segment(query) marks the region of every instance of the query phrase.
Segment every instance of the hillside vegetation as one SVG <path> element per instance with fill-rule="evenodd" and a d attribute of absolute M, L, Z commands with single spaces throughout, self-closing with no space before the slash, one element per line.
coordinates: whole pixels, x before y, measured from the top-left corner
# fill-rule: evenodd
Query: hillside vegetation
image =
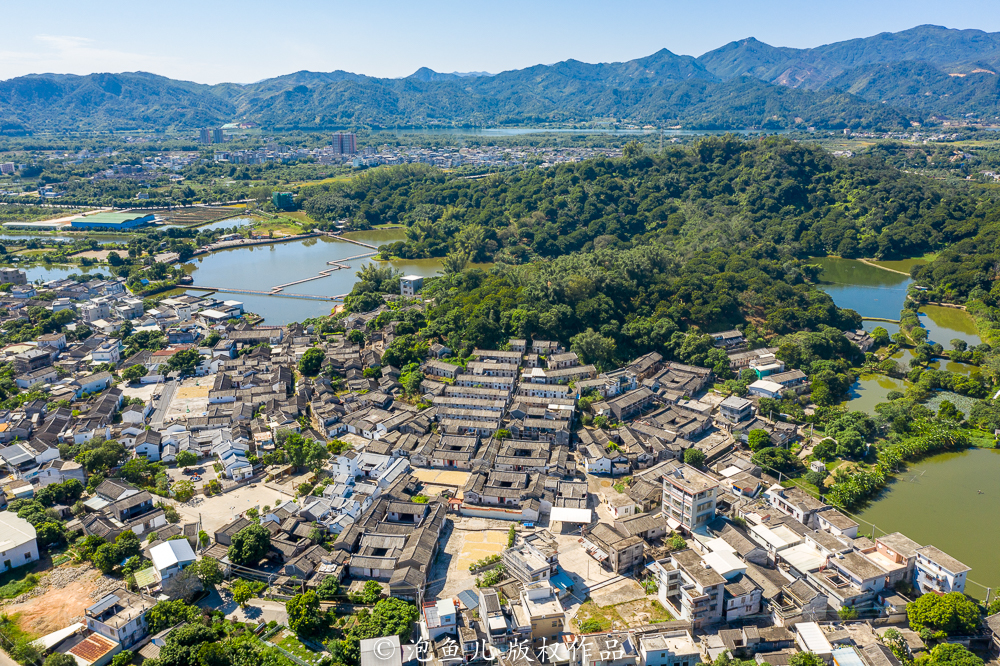
<path fill-rule="evenodd" d="M 914 123 L 934 123 L 939 116 L 972 117 L 989 121 L 997 115 L 997 74 L 1000 63 L 1000 34 L 920 25 L 913 29 L 805 49 L 774 47 L 750 38 L 731 43 L 696 58 L 661 50 L 649 56 L 625 62 L 592 64 L 571 60 L 484 76 L 443 75 L 423 67 L 406 79 L 382 79 L 346 72 L 299 72 L 246 85 L 227 83 L 209 86 L 139 72 L 80 76 L 52 74 L 31 75 L 0 82 L 0 131 L 8 134 L 67 129 L 195 128 L 241 120 L 278 130 L 411 125 L 433 126 L 588 122 L 595 119 L 708 129 L 852 128 L 857 129 L 909 128 Z"/>

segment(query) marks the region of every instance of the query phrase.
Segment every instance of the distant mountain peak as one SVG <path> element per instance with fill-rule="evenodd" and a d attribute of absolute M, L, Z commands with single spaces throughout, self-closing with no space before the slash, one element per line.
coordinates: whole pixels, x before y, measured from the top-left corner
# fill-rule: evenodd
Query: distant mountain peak
<path fill-rule="evenodd" d="M 405 78 L 426 81 L 452 81 L 465 78 L 488 77 L 494 76 L 493 74 L 485 71 L 473 72 L 458 72 L 444 73 L 438 72 L 427 67 L 421 67 L 416 72 Z"/>

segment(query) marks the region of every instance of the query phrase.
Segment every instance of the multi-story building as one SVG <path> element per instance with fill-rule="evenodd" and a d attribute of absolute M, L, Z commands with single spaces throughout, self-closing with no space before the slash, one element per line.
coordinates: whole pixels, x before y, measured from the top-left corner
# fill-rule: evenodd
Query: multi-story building
<path fill-rule="evenodd" d="M 731 423 L 738 423 L 749 419 L 754 415 L 753 404 L 750 400 L 736 396 L 730 396 L 723 401 L 720 405 L 720 416 Z"/>
<path fill-rule="evenodd" d="M 776 484 L 768 489 L 768 495 L 771 506 L 806 526 L 812 528 L 817 526 L 815 515 L 819 512 L 826 510 L 830 507 L 797 487 L 784 487 Z"/>
<path fill-rule="evenodd" d="M 684 463 L 671 462 L 664 466 L 662 476 L 663 489 L 662 512 L 664 516 L 675 521 L 689 530 L 693 530 L 714 519 L 716 514 L 716 500 L 719 487 L 719 483 L 709 476 Z"/>
<path fill-rule="evenodd" d="M 401 296 L 413 298 L 416 293 L 421 290 L 423 282 L 423 277 L 416 275 L 408 275 L 401 278 L 400 279 Z"/>
<path fill-rule="evenodd" d="M 27 284 L 26 272 L 15 268 L 0 268 L 0 283 L 11 283 L 17 285 L 23 285 Z"/>
<path fill-rule="evenodd" d="M 951 592 L 957 592 L 964 593 L 967 575 L 970 568 L 937 548 L 931 545 L 917 549 L 915 565 L 915 585 L 921 593 L 934 592 L 940 594 Z"/>
<path fill-rule="evenodd" d="M 525 585 L 520 594 L 521 605 L 524 610 L 526 618 L 530 623 L 532 644 L 535 649 L 548 642 L 565 630 L 565 612 L 555 590 L 548 581 L 539 581 Z"/>
<path fill-rule="evenodd" d="M 334 153 L 353 155 L 357 153 L 356 134 L 352 133 L 334 133 L 331 138 L 331 148 Z"/>
<path fill-rule="evenodd" d="M 598 523 L 590 530 L 585 532 L 582 537 L 585 550 L 591 555 L 603 563 L 606 562 L 614 573 L 628 572 L 642 566 L 644 561 L 644 548 L 645 542 L 638 536 L 629 536 L 604 523 Z"/>
<path fill-rule="evenodd" d="M 110 363 L 116 365 L 120 362 L 120 349 L 119 340 L 112 338 L 104 341 L 91 352 L 93 363 Z"/>
<path fill-rule="evenodd" d="M 509 641 L 508 623 L 503 612 L 497 591 L 492 588 L 480 588 L 479 593 L 479 604 L 477 609 L 484 625 L 484 630 L 487 635 L 488 644 L 497 646 L 506 645 Z"/>
<path fill-rule="evenodd" d="M 14 359 L 15 370 L 21 374 L 28 373 L 52 365 L 53 350 L 50 348 L 43 348 L 39 347 L 16 355 Z"/>
<path fill-rule="evenodd" d="M 139 594 L 134 594 L 119 588 L 85 610 L 86 625 L 90 630 L 120 643 L 123 648 L 129 648 L 143 638 L 149 632 L 145 614 L 156 603 Z"/>
<path fill-rule="evenodd" d="M 668 558 L 654 562 L 653 569 L 657 573 L 658 590 L 660 601 L 665 605 L 669 604 L 680 619 L 691 622 L 693 629 L 699 629 L 720 622 L 723 614 L 726 579 L 716 571 L 706 564 L 698 553 L 690 549 L 673 552 Z"/>
<path fill-rule="evenodd" d="M 547 530 L 541 530 L 540 532 L 526 536 L 512 547 L 502 552 L 503 561 L 508 571 L 525 585 L 535 582 L 549 579 L 558 573 L 558 544 Z"/>
<path fill-rule="evenodd" d="M 892 585 L 900 581 L 909 581 L 913 579 L 918 550 L 922 547 L 901 533 L 897 532 L 876 538 L 874 548 L 869 547 L 862 550 L 866 557 L 888 571 L 887 584 Z"/>
<path fill-rule="evenodd" d="M 879 564 L 866 557 L 859 551 L 854 550 L 844 553 L 830 554 L 824 567 L 817 571 L 808 573 L 807 578 L 812 585 L 826 594 L 831 607 L 838 609 L 846 607 L 858 608 L 874 599 L 885 586 L 885 581 L 889 572 Z"/>

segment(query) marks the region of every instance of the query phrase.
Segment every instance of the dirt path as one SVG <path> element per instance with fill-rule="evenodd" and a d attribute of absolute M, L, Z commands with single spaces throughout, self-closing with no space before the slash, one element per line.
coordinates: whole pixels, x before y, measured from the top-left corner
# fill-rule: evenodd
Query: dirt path
<path fill-rule="evenodd" d="M 884 266 L 879 265 L 868 259 L 859 258 L 858 261 L 867 265 L 884 270 L 895 273 L 903 275 L 910 277 L 910 274 L 907 272 L 901 271 L 894 269 L 888 268 Z"/>

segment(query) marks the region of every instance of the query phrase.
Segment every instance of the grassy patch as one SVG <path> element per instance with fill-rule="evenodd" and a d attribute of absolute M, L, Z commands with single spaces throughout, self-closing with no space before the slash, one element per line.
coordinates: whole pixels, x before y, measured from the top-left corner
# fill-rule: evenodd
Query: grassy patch
<path fill-rule="evenodd" d="M 306 222 L 314 224 L 317 222 L 309 217 L 305 211 L 286 211 L 281 213 L 282 216 L 294 219 L 301 223 L 302 222 Z"/>
<path fill-rule="evenodd" d="M 18 568 L 7 572 L 0 577 L 0 599 L 8 599 L 16 597 L 29 591 L 38 585 L 40 577 L 36 574 Z"/>
<path fill-rule="evenodd" d="M 288 630 L 284 630 L 270 640 L 291 654 L 308 663 L 318 663 L 323 658 L 321 654 L 315 652 L 304 645 L 293 633 Z"/>
<path fill-rule="evenodd" d="M 273 232 L 275 236 L 288 235 L 295 235 L 304 233 L 302 226 L 294 220 L 284 217 L 273 220 L 262 220 L 254 224 L 254 235 L 266 235 L 270 232 Z"/>
<path fill-rule="evenodd" d="M 670 621 L 674 619 L 673 615 L 657 600 L 648 600 L 647 605 L 648 605 L 647 612 L 651 612 L 651 617 L 650 621 L 653 623 Z"/>
<path fill-rule="evenodd" d="M 600 623 L 600 627 L 599 631 L 610 631 L 613 627 L 613 623 L 617 622 L 621 623 L 620 628 L 624 626 L 625 622 L 618 613 L 613 606 L 604 608 L 599 608 L 592 599 L 588 598 L 581 606 L 574 620 L 577 629 L 580 630 L 581 625 L 588 620 L 593 619 Z"/>
<path fill-rule="evenodd" d="M 784 477 L 782 481 L 783 484 L 787 483 L 788 484 L 799 487 L 812 496 L 816 497 L 820 494 L 820 490 L 814 485 L 809 483 L 802 477 L 792 478 Z"/>
<path fill-rule="evenodd" d="M 297 187 L 330 184 L 338 182 L 345 182 L 351 180 L 353 176 L 349 175 L 344 175 L 340 176 L 336 176 L 314 181 L 304 181 L 293 183 L 289 183 L 289 187 Z"/>
<path fill-rule="evenodd" d="M 20 612 L 9 616 L 0 614 L 0 634 L 4 635 L 3 648 L 7 654 L 19 663 L 40 663 L 42 654 L 31 643 L 39 637 L 21 629 L 19 622 Z"/>

